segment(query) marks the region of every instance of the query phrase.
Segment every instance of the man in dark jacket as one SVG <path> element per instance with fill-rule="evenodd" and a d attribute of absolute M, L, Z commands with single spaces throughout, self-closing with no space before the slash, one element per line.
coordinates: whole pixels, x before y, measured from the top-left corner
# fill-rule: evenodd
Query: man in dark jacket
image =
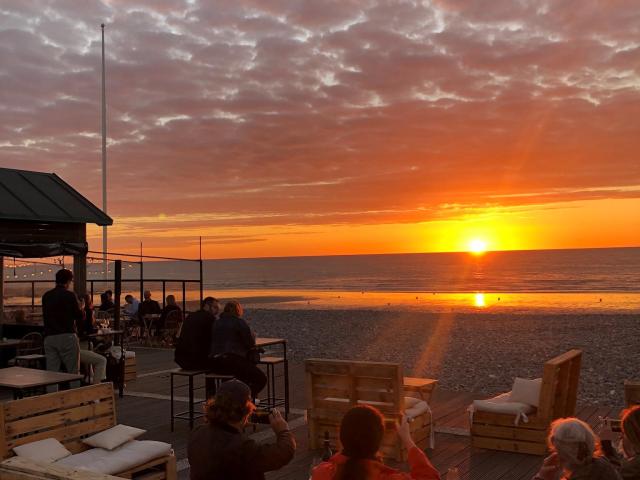
<path fill-rule="evenodd" d="M 177 340 L 174 358 L 175 361 L 181 368 L 191 370 L 208 369 L 212 330 L 217 315 L 219 311 L 219 304 L 218 300 L 212 297 L 206 297 L 202 303 L 202 307 L 199 311 L 191 313 L 183 323 L 180 336 Z"/>
<path fill-rule="evenodd" d="M 77 374 L 79 370 L 80 357 L 79 342 L 77 334 L 76 322 L 82 322 L 83 314 L 76 294 L 69 290 L 71 284 L 73 280 L 73 273 L 67 269 L 61 269 L 56 274 L 56 284 L 55 288 L 46 292 L 42 298 L 42 306 L 44 326 L 44 346 L 47 369 L 53 371 L 61 371 L 63 366 L 67 373 Z"/>
<path fill-rule="evenodd" d="M 206 407 L 206 423 L 199 426 L 192 432 L 188 446 L 188 456 L 191 480 L 264 480 L 264 473 L 282 468 L 292 460 L 296 447 L 295 440 L 287 423 L 277 410 L 273 410 L 269 417 L 269 421 L 276 438 L 276 444 L 258 444 L 246 435 L 242 431 L 255 407 L 251 401 L 249 386 L 237 380 L 232 380 L 223 383 L 218 389 L 215 397 L 209 400 Z"/>

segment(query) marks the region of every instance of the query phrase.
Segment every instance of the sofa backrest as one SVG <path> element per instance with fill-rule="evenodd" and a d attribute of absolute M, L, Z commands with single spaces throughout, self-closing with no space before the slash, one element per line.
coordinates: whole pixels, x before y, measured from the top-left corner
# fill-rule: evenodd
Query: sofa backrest
<path fill-rule="evenodd" d="M 544 420 L 551 421 L 558 418 L 574 416 L 576 404 L 582 354 L 581 350 L 574 349 L 567 352 L 546 362 L 544 366 L 538 411 L 538 417 Z"/>
<path fill-rule="evenodd" d="M 0 458 L 6 458 L 13 455 L 12 449 L 17 446 L 47 438 L 55 438 L 74 454 L 89 448 L 80 440 L 101 431 L 110 428 L 116 424 L 115 402 L 112 383 L 94 385 L 11 401 L 0 405 Z"/>

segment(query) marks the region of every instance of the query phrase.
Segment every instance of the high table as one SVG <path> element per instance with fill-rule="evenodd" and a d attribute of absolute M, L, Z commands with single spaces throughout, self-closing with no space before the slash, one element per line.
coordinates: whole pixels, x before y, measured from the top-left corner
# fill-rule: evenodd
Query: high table
<path fill-rule="evenodd" d="M 74 381 L 80 381 L 83 377 L 82 375 L 57 372 L 35 369 L 20 367 L 10 367 L 8 368 L 0 369 L 0 387 L 12 390 L 14 399 L 18 399 L 23 397 L 26 390 L 52 385 L 67 386 Z"/>
<path fill-rule="evenodd" d="M 91 349 L 92 349 L 93 341 L 100 338 L 114 336 L 114 344 L 118 344 L 118 338 L 121 354 L 119 362 L 118 374 L 114 383 L 117 385 L 119 393 L 119 397 L 122 398 L 124 393 L 124 372 L 125 358 L 124 337 L 125 330 L 119 330 L 101 329 L 96 333 L 87 335 Z"/>
<path fill-rule="evenodd" d="M 286 339 L 279 338 L 259 337 L 256 340 L 256 347 L 261 348 L 281 345 L 284 360 L 283 364 L 284 372 L 284 396 L 285 418 L 288 418 L 290 408 L 289 399 L 289 381 L 288 370 L 287 347 L 287 343 Z"/>

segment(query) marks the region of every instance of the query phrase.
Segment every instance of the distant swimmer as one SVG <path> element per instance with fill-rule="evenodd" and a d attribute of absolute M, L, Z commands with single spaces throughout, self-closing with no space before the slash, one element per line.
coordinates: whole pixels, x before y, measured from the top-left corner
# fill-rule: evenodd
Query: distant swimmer
<path fill-rule="evenodd" d="M 599 302 L 602 302 L 602 298 L 601 299 L 600 297 Z"/>

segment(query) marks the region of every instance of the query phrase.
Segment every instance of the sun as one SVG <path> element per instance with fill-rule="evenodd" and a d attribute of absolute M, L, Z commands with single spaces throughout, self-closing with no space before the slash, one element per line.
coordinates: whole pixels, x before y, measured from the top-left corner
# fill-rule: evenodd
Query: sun
<path fill-rule="evenodd" d="M 479 238 L 475 238 L 470 241 L 468 246 L 469 252 L 475 255 L 481 255 L 485 253 L 487 249 L 487 242 Z"/>

